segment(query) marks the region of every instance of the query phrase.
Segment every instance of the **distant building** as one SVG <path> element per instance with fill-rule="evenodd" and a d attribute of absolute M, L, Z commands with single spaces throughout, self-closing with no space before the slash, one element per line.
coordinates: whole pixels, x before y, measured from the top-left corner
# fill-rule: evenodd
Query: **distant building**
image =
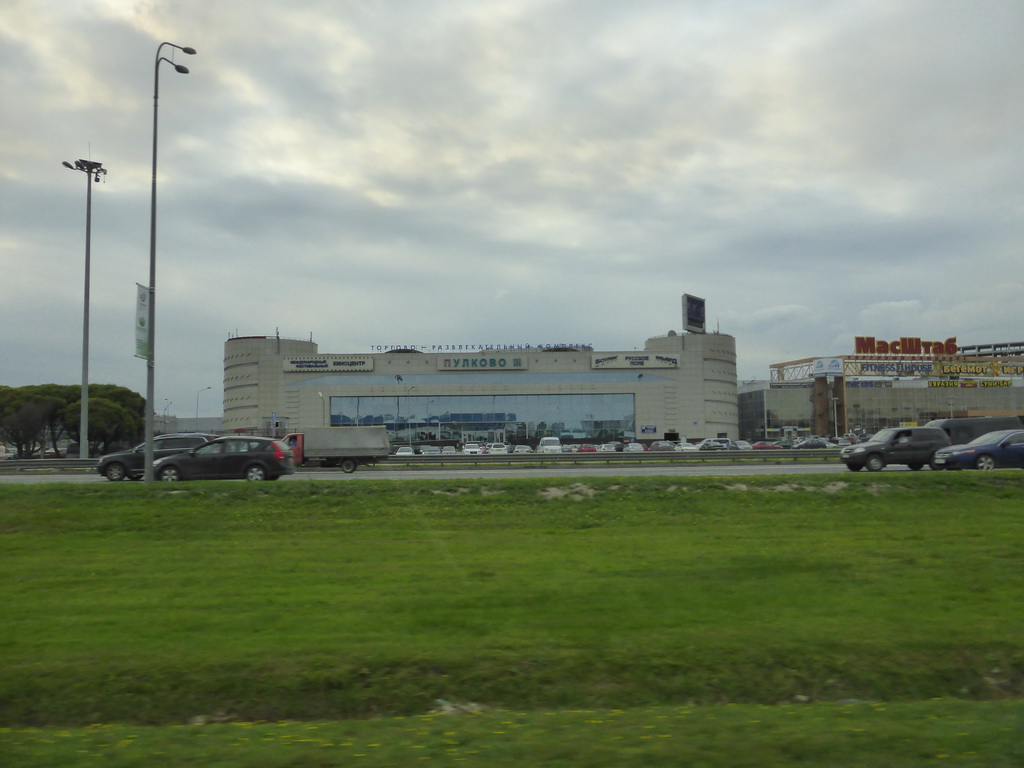
<path fill-rule="evenodd" d="M 771 380 L 746 382 L 738 387 L 740 434 L 746 439 L 767 439 L 815 434 L 825 436 L 872 433 L 884 427 L 922 424 L 937 418 L 984 416 L 1024 416 L 1024 342 L 958 346 L 954 336 L 939 342 L 907 336 L 887 342 L 870 337 L 855 337 L 853 354 L 821 358 L 808 358 L 771 365 Z"/>
<path fill-rule="evenodd" d="M 224 345 L 224 430 L 276 434 L 322 426 L 384 425 L 393 442 L 532 442 L 549 435 L 580 443 L 608 440 L 698 439 L 718 436 L 738 438 L 735 339 L 727 334 L 670 333 L 646 340 L 643 350 L 601 352 L 582 344 L 544 347 L 521 345 L 486 348 L 472 345 L 411 349 L 382 349 L 367 353 L 322 354 L 314 341 L 262 336 L 230 337 Z"/>

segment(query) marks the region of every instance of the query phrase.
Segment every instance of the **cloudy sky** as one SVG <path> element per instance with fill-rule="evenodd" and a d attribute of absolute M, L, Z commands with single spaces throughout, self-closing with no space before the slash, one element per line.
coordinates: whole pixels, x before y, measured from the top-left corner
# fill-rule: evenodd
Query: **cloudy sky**
<path fill-rule="evenodd" d="M 148 283 L 154 60 L 163 40 L 195 48 L 197 56 L 175 55 L 191 74 L 160 66 L 156 410 L 186 416 L 219 414 L 224 341 L 232 334 L 313 338 L 325 353 L 367 353 L 378 345 L 591 343 L 599 350 L 629 350 L 681 326 L 681 294 L 705 296 L 710 328 L 736 336 L 740 379 L 767 378 L 771 362 L 853 352 L 853 336 L 957 338 L 961 345 L 1023 339 L 1024 257 L 1024 3 L 1006 0 L 359 0 L 5 0 L 0 6 L 0 385 L 81 381 L 86 176 L 61 166 L 81 158 L 101 161 L 109 175 L 93 188 L 90 380 L 145 391 L 145 363 L 134 356 L 135 283 Z"/>

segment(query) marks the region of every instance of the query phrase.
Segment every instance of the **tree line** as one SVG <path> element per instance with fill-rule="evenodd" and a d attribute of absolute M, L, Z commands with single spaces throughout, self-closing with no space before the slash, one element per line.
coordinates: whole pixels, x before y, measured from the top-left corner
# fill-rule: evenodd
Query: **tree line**
<path fill-rule="evenodd" d="M 21 458 L 41 457 L 52 451 L 53 455 L 62 456 L 60 446 L 66 442 L 80 443 L 81 386 L 77 385 L 44 384 L 19 387 L 0 386 L 0 439 Z M 145 398 L 132 390 L 116 385 L 93 384 L 89 386 L 89 436 L 90 456 L 108 453 L 122 444 L 140 441 L 144 430 Z"/>

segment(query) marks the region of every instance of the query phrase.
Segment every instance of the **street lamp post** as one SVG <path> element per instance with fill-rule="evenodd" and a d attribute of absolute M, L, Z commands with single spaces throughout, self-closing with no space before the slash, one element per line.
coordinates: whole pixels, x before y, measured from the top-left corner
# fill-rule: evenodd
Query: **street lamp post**
<path fill-rule="evenodd" d="M 199 395 L 204 391 L 212 389 L 212 386 L 208 386 L 197 391 L 196 402 L 196 410 L 195 417 L 198 421 L 199 415 Z"/>
<path fill-rule="evenodd" d="M 81 400 L 80 420 L 79 459 L 89 459 L 89 423 L 88 398 L 89 394 L 88 375 L 89 343 L 90 285 L 91 249 L 91 189 L 93 181 L 99 182 L 101 175 L 106 175 L 107 171 L 100 162 L 80 159 L 73 164 L 63 160 L 63 165 L 68 169 L 85 172 L 87 180 L 87 198 L 84 288 L 83 333 Z"/>
<path fill-rule="evenodd" d="M 165 61 L 172 65 L 177 73 L 188 74 L 189 70 L 185 66 L 176 64 L 170 59 L 161 55 L 161 51 L 164 46 L 169 46 L 192 56 L 197 52 L 191 47 L 184 47 L 164 41 L 157 48 L 154 72 L 152 167 L 150 249 L 150 270 L 148 292 L 147 343 L 147 380 L 144 481 L 151 483 L 154 479 L 153 463 L 154 459 L 154 422 L 155 414 L 153 407 L 155 396 L 155 318 L 156 258 L 157 163 L 158 109 L 159 69 L 161 62 Z"/>

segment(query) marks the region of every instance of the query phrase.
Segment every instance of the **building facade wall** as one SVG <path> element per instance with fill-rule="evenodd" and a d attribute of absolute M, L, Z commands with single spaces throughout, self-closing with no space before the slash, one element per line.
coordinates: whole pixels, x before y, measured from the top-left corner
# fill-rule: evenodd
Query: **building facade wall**
<path fill-rule="evenodd" d="M 837 410 L 831 412 L 819 402 L 816 407 L 813 379 L 788 383 L 748 382 L 739 388 L 740 432 L 745 439 L 773 439 L 783 437 L 788 433 L 800 436 L 819 434 L 825 436 L 852 432 L 872 434 L 882 428 L 906 425 L 921 425 L 934 419 L 985 416 L 1024 416 L 1024 378 L 1004 379 L 1005 384 L 1000 386 L 981 386 L 979 382 L 948 382 L 956 386 L 938 386 L 924 378 L 901 379 L 841 380 Z"/>
<path fill-rule="evenodd" d="M 716 436 L 738 437 L 735 338 L 722 334 L 670 334 L 649 339 L 642 350 L 602 352 L 581 348 L 476 350 L 469 352 L 393 352 L 370 354 L 321 354 L 314 342 L 274 337 L 234 337 L 224 343 L 224 430 L 280 433 L 329 424 L 384 423 L 394 439 L 458 441 L 468 432 L 483 432 L 535 439 L 541 431 L 567 434 L 575 438 L 697 439 Z"/>

